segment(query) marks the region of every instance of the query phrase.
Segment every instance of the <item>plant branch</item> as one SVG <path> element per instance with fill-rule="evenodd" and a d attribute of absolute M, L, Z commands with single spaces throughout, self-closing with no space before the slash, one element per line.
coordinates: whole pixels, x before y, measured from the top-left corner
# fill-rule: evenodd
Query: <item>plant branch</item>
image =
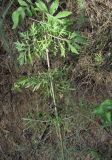
<path fill-rule="evenodd" d="M 68 40 L 64 38 L 57 37 L 50 34 L 47 34 L 50 36 L 54 38 L 59 40 L 66 41 L 67 43 Z"/>

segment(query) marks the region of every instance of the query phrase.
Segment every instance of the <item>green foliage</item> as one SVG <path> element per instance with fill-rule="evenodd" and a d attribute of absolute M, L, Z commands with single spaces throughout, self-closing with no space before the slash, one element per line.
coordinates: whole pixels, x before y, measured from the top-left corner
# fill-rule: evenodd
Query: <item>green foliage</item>
<path fill-rule="evenodd" d="M 100 117 L 101 117 L 102 121 L 103 119 L 103 124 L 106 125 L 111 125 L 112 123 L 112 100 L 106 100 L 98 106 L 94 111 L 94 115 L 95 114 Z"/>
<path fill-rule="evenodd" d="M 49 13 L 48 9 L 46 5 L 42 0 L 38 0 L 38 3 L 36 3 L 36 10 L 44 13 Z"/>
<path fill-rule="evenodd" d="M 20 78 L 14 85 L 14 89 L 18 91 L 21 91 L 22 88 L 29 88 L 34 91 L 33 92 L 38 90 L 46 96 L 52 96 L 51 90 L 50 87 L 50 80 L 49 73 L 52 78 L 53 83 L 54 81 L 54 86 L 56 94 L 57 95 L 59 96 L 61 94 L 68 91 L 70 89 L 70 85 L 67 79 L 67 70 L 65 69 L 55 69 L 53 70 L 49 71 L 51 72 L 48 72 L 44 73 L 46 72 L 40 73 L 40 74 L 36 76 L 24 77 Z"/>
<path fill-rule="evenodd" d="M 14 89 L 20 90 L 23 88 L 30 88 L 34 91 L 38 90 L 47 95 L 52 97 L 54 106 L 55 106 L 55 113 L 57 125 L 58 134 L 59 134 L 61 138 L 60 127 L 59 119 L 56 102 L 58 96 L 64 92 L 69 90 L 70 86 L 67 79 L 67 74 L 66 70 L 61 69 L 57 70 L 57 69 L 52 70 L 50 67 L 50 60 L 49 58 L 58 55 L 56 54 L 60 54 L 60 56 L 65 57 L 67 53 L 71 52 L 75 54 L 79 54 L 80 46 L 85 43 L 85 38 L 81 36 L 78 32 L 72 32 L 70 29 L 72 23 L 69 18 L 69 17 L 72 13 L 68 11 L 62 11 L 58 12 L 59 2 L 58 0 L 53 1 L 49 9 L 46 4 L 42 0 L 38 0 L 35 4 L 34 10 L 42 14 L 42 21 L 34 20 L 34 22 L 31 26 L 26 32 L 20 33 L 20 40 L 15 43 L 19 54 L 18 60 L 20 65 L 28 64 L 29 63 L 33 65 L 33 63 L 37 57 L 38 58 L 42 59 L 44 58 L 47 62 L 48 67 L 48 71 L 35 76 L 23 77 L 17 81 L 14 85 Z M 26 3 L 19 1 L 20 6 L 21 4 L 22 10 L 26 10 Z M 17 27 L 19 22 L 19 18 L 17 18 L 17 22 L 13 25 L 15 29 Z M 23 14 L 21 10 L 22 15 L 21 16 L 21 17 L 25 18 L 25 11 Z M 62 149 L 62 141 L 60 137 L 60 139 Z M 18 14 L 16 10 L 15 14 Z M 13 21 L 15 21 L 14 18 Z"/>
<path fill-rule="evenodd" d="M 50 8 L 50 14 L 53 15 L 57 10 L 59 6 L 59 0 L 55 0 L 52 4 Z"/>
<path fill-rule="evenodd" d="M 85 38 L 80 35 L 80 34 L 76 32 L 72 32 L 70 29 L 72 23 L 69 18 L 69 17 L 72 13 L 68 11 L 58 11 L 59 4 L 59 0 L 55 0 L 51 3 L 50 7 L 45 3 L 41 0 L 38 0 L 35 4 L 34 11 L 39 12 L 42 20 L 38 21 L 37 19 L 31 19 L 35 21 L 34 22 L 31 26 L 26 32 L 20 33 L 20 40 L 15 43 L 19 54 L 18 60 L 20 65 L 28 64 L 29 63 L 33 65 L 36 58 L 42 59 L 46 60 L 47 64 L 48 70 L 47 72 L 39 73 L 38 75 L 34 76 L 23 77 L 17 81 L 14 85 L 14 89 L 20 90 L 23 88 L 31 88 L 31 90 L 36 91 L 38 90 L 40 95 L 51 97 L 54 109 L 55 117 L 52 122 L 55 125 L 57 136 L 58 137 L 60 142 L 61 156 L 63 160 L 65 159 L 64 154 L 63 139 L 61 131 L 61 119 L 58 113 L 57 105 L 61 96 L 70 89 L 70 85 L 67 78 L 68 73 L 67 75 L 66 69 L 52 69 L 52 67 L 50 64 L 51 58 L 53 58 L 53 56 L 59 55 L 64 58 L 67 54 L 67 53 L 71 52 L 75 54 L 79 54 L 80 46 L 85 43 Z M 16 10 L 15 14 L 17 14 L 17 22 L 13 17 L 14 24 L 13 28 L 17 27 L 19 23 L 19 16 L 23 19 L 25 18 L 26 3 L 20 4 L 22 8 L 20 15 Z M 33 124 L 31 119 L 27 122 Z"/>
<path fill-rule="evenodd" d="M 35 21 L 27 31 L 25 32 L 20 33 L 20 40 L 15 43 L 19 54 L 18 60 L 20 65 L 28 64 L 28 63 L 33 65 L 34 62 L 36 58 L 45 59 L 49 64 L 47 57 L 47 53 L 52 55 L 51 56 L 51 57 L 55 56 L 60 53 L 60 56 L 65 57 L 67 53 L 71 52 L 77 54 L 79 54 L 79 50 L 81 45 L 85 43 L 85 38 L 81 36 L 78 32 L 71 32 L 70 29 L 71 24 L 72 24 L 68 17 L 72 13 L 68 11 L 64 11 L 58 12 L 55 16 L 54 14 L 59 6 L 59 1 L 57 1 L 57 0 L 52 3 L 50 8 L 49 9 L 43 1 L 39 1 L 35 3 L 36 7 L 35 10 L 43 14 L 42 17 L 42 21 L 39 21 L 35 20 Z M 69 90 L 70 86 L 67 79 L 67 73 L 65 69 L 57 70 L 59 69 L 49 70 L 48 68 L 48 71 L 35 76 L 23 77 L 18 80 L 14 85 L 14 89 L 20 90 L 23 88 L 30 88 L 34 91 L 38 90 L 41 91 L 47 95 L 52 97 L 53 95 L 53 90 L 51 86 L 52 81 L 53 83 L 53 87 L 56 93 L 56 97 L 62 93 Z M 26 4 L 27 3 L 22 4 L 25 6 Z M 22 5 L 20 2 L 19 3 Z"/>
<path fill-rule="evenodd" d="M 26 16 L 33 17 L 31 16 L 35 15 L 35 10 L 33 4 L 31 0 L 25 0 L 27 1 L 23 0 L 18 0 L 18 2 L 20 6 L 21 7 L 17 8 L 18 9 L 14 11 L 12 15 L 13 25 L 12 29 L 13 27 L 13 29 L 17 28 L 19 24 L 23 21 Z"/>
<path fill-rule="evenodd" d="M 20 54 L 18 59 L 20 64 L 21 65 L 29 63 L 33 64 L 33 59 L 35 59 L 35 57 L 41 58 L 45 58 L 46 52 L 46 50 L 49 50 L 49 52 L 55 55 L 60 52 L 61 54 L 61 56 L 65 57 L 67 52 L 71 51 L 72 52 L 76 54 L 79 54 L 79 50 L 81 45 L 85 43 L 85 38 L 80 35 L 79 33 L 75 32 L 71 32 L 69 29 L 71 23 L 68 17 L 70 14 L 71 16 L 71 12 L 67 11 L 64 11 L 60 12 L 55 16 L 52 15 L 48 13 L 47 8 L 43 2 L 41 4 L 39 0 L 39 3 L 36 3 L 37 8 L 35 9 L 45 14 L 43 20 L 38 22 L 33 23 L 28 31 L 21 33 L 20 34 L 20 41 L 16 42 L 16 47 L 18 50 Z M 50 11 L 53 13 L 51 14 L 55 13 L 58 3 L 56 3 L 57 1 L 54 3 L 53 1 L 52 7 L 54 4 L 54 9 L 51 8 Z"/>
<path fill-rule="evenodd" d="M 59 1 L 57 0 L 53 1 L 49 10 L 45 3 L 41 0 L 37 1 L 34 8 L 32 4 L 30 4 L 33 8 L 36 11 L 40 12 L 44 14 L 44 18 L 42 21 L 33 23 L 33 24 L 29 30 L 29 31 L 20 34 L 22 42 L 18 42 L 17 41 L 16 46 L 19 52 L 20 52 L 19 61 L 21 65 L 25 63 L 25 64 L 29 62 L 32 63 L 35 56 L 39 56 L 44 57 L 45 53 L 46 53 L 46 49 L 51 49 L 51 52 L 55 54 L 59 52 L 59 49 L 61 52 L 61 56 L 65 57 L 66 53 L 70 50 L 72 52 L 76 54 L 79 54 L 80 45 L 85 43 L 86 42 L 84 37 L 83 37 L 78 33 L 69 31 L 69 28 L 71 24 L 71 22 L 68 17 L 72 14 L 71 12 L 67 11 L 62 11 L 58 12 L 58 14 L 54 16 L 54 14 L 57 10 L 59 6 Z M 12 16 L 13 22 L 14 23 L 13 28 L 17 27 L 20 21 L 24 19 L 26 14 L 25 11 L 30 11 L 29 5 L 24 1 L 22 0 L 18 0 L 18 1 L 21 6 L 14 12 Z"/>
<path fill-rule="evenodd" d="M 49 10 L 47 6 L 43 1 L 39 0 L 39 1 L 35 3 L 35 10 L 43 14 L 42 17 L 42 21 L 35 21 L 31 26 L 26 32 L 20 33 L 20 40 L 15 43 L 19 54 L 18 60 L 20 65 L 28 64 L 29 63 L 33 65 L 33 63 L 37 57 L 38 58 L 42 59 L 43 58 L 48 61 L 46 56 L 47 52 L 50 52 L 48 53 L 56 56 L 59 52 L 61 56 L 65 57 L 67 52 L 71 51 L 72 52 L 76 54 L 80 53 L 79 52 L 80 46 L 81 45 L 85 43 L 85 38 L 82 37 L 79 33 L 70 31 L 71 22 L 68 17 L 72 13 L 68 11 L 64 11 L 58 12 L 55 16 L 54 14 L 59 6 L 59 1 L 57 0 L 53 1 Z M 63 78 L 68 76 L 62 74 L 65 72 L 66 73 L 64 70 L 56 70 L 52 71 L 52 70 L 45 73 L 41 73 L 37 76 L 25 77 L 23 77 L 17 81 L 14 85 L 16 89 L 26 88 L 30 88 L 34 91 L 40 89 L 48 92 L 49 94 L 50 85 L 50 81 L 54 81 L 52 82 L 56 84 L 54 87 L 56 91 L 67 90 L 67 88 L 69 88 L 68 82 Z M 26 7 L 27 3 L 26 2 L 22 0 L 23 1 L 18 1 L 19 3 L 22 7 Z"/>

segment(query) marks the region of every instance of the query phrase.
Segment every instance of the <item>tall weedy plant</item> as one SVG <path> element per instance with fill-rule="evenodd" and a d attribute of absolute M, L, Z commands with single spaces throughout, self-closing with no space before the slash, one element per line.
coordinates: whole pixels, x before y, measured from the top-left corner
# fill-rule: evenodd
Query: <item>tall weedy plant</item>
<path fill-rule="evenodd" d="M 80 34 L 76 32 L 71 32 L 70 27 L 72 23 L 69 17 L 72 13 L 69 11 L 58 11 L 59 4 L 59 0 L 49 1 L 47 4 L 42 1 L 43 0 L 39 0 L 33 4 L 30 0 L 18 0 L 20 7 L 14 12 L 12 16 L 13 20 L 14 23 L 13 28 L 15 28 L 19 25 L 20 21 L 24 19 L 26 14 L 32 16 L 34 13 L 38 15 L 38 12 L 41 16 L 41 22 L 40 20 L 31 18 L 33 22 L 33 23 L 29 29 L 25 32 L 20 33 L 20 39 L 15 44 L 19 54 L 18 60 L 20 65 L 31 64 L 32 66 L 36 58 L 43 59 L 45 59 L 47 63 L 48 71 L 35 76 L 32 75 L 27 77 L 23 77 L 17 81 L 14 85 L 16 89 L 27 88 L 31 87 L 33 91 L 35 91 L 41 88 L 43 90 L 48 93 L 49 91 L 49 96 L 51 96 L 53 101 L 54 106 L 54 110 L 57 123 L 56 128 L 56 132 L 59 138 L 61 146 L 62 159 L 64 159 L 64 150 L 60 124 L 57 106 L 57 100 L 56 98 L 57 90 L 63 92 L 64 88 L 66 91 L 69 87 L 69 85 L 67 85 L 67 81 L 65 76 L 63 76 L 63 71 L 59 70 L 55 68 L 54 71 L 51 67 L 50 63 L 51 59 L 49 58 L 60 54 L 61 57 L 66 57 L 67 53 L 71 52 L 74 54 L 79 54 L 79 51 L 81 46 L 85 41 L 85 40 Z M 49 4 L 50 1 L 50 5 Z"/>

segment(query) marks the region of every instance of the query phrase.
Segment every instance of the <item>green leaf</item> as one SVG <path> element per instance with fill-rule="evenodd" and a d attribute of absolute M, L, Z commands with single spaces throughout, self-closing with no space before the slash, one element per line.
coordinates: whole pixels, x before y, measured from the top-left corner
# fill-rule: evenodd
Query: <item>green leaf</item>
<path fill-rule="evenodd" d="M 70 49 L 72 53 L 74 53 L 78 55 L 79 53 L 77 50 L 72 44 L 68 43 Z"/>
<path fill-rule="evenodd" d="M 65 57 L 65 48 L 61 42 L 60 44 L 61 56 L 64 57 Z"/>
<path fill-rule="evenodd" d="M 33 5 L 29 6 L 31 7 L 31 11 L 34 16 L 36 16 L 36 10 Z"/>
<path fill-rule="evenodd" d="M 75 42 L 76 42 L 80 44 L 85 44 L 86 43 L 86 39 L 83 37 L 77 37 L 75 38 Z"/>
<path fill-rule="evenodd" d="M 22 20 L 23 21 L 25 17 L 25 8 L 21 7 L 20 7 L 19 6 L 18 11 L 20 15 L 20 22 Z"/>
<path fill-rule="evenodd" d="M 18 3 L 22 6 L 27 7 L 28 5 L 25 1 L 21 0 L 18 0 Z"/>
<path fill-rule="evenodd" d="M 70 36 L 70 39 L 72 39 L 76 42 L 80 44 L 85 44 L 86 42 L 86 37 L 82 36 L 81 34 L 77 32 L 73 32 Z"/>
<path fill-rule="evenodd" d="M 34 85 L 33 92 L 36 91 L 40 88 L 41 84 L 42 83 L 38 83 L 35 87 Z"/>
<path fill-rule="evenodd" d="M 28 54 L 29 61 L 32 65 L 33 64 L 33 60 L 30 52 Z"/>
<path fill-rule="evenodd" d="M 32 4 L 32 1 L 30 0 L 26 0 L 31 4 Z"/>
<path fill-rule="evenodd" d="M 48 13 L 48 9 L 44 2 L 43 2 L 39 0 L 37 4 L 36 2 L 37 9 L 38 11 L 42 11 L 43 12 Z"/>
<path fill-rule="evenodd" d="M 33 13 L 32 15 L 32 12 L 28 6 L 26 9 L 26 10 L 29 17 L 32 17 Z"/>
<path fill-rule="evenodd" d="M 19 17 L 20 15 L 18 11 L 14 11 L 12 15 L 13 25 L 12 29 L 14 29 L 18 26 L 19 22 Z"/>
<path fill-rule="evenodd" d="M 12 15 L 13 25 L 12 29 L 18 28 L 17 27 L 22 19 L 23 20 L 24 20 L 25 14 L 24 8 L 20 7 L 15 11 L 14 11 Z"/>
<path fill-rule="evenodd" d="M 106 100 L 99 105 L 94 111 L 93 113 L 94 113 L 102 118 L 102 119 L 105 125 L 107 123 L 111 124 L 112 122 L 112 100 L 107 100 L 109 99 Z"/>
<path fill-rule="evenodd" d="M 73 13 L 69 11 L 61 11 L 63 12 L 59 12 L 55 17 L 61 19 L 59 18 L 64 18 L 69 16 Z"/>
<path fill-rule="evenodd" d="M 93 113 L 97 115 L 102 115 L 104 113 L 103 108 L 98 106 L 94 111 Z"/>
<path fill-rule="evenodd" d="M 21 67 L 24 63 L 25 65 L 25 62 L 26 54 L 25 54 L 21 52 L 17 60 L 18 60 L 20 65 Z"/>
<path fill-rule="evenodd" d="M 57 10 L 59 6 L 59 0 L 55 0 L 52 4 L 50 8 L 50 14 L 53 15 Z"/>
<path fill-rule="evenodd" d="M 112 100 L 107 100 L 109 99 L 105 100 L 103 103 L 102 102 L 100 106 L 104 107 L 102 108 L 107 108 L 108 107 L 112 109 Z"/>
<path fill-rule="evenodd" d="M 109 113 L 106 113 L 106 118 L 108 122 L 112 122 L 112 113 L 111 112 L 107 112 Z"/>

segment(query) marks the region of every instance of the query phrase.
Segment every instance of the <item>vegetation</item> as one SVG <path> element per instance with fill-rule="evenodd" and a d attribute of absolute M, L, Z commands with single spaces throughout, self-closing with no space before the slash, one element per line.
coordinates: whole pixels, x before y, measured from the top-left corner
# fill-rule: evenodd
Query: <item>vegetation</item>
<path fill-rule="evenodd" d="M 1 94 L 0 99 L 1 109 L 0 120 L 1 118 L 0 139 L 1 141 L 0 158 L 4 160 L 13 160 L 17 159 L 28 160 L 44 159 L 61 160 L 72 160 L 76 159 L 87 160 L 111 160 L 112 118 L 112 49 L 111 44 L 112 36 L 111 32 L 112 12 L 110 1 L 106 2 L 102 0 L 95 1 L 77 0 L 76 1 L 70 0 L 19 0 L 15 1 L 11 0 L 9 2 L 1 1 L 0 33 L 1 38 L 0 43 L 1 60 L 0 81 L 0 88 Z"/>
<path fill-rule="evenodd" d="M 102 119 L 104 124 L 107 125 L 111 125 L 112 121 L 112 101 L 110 100 L 106 100 L 98 106 L 99 107 L 95 109 L 94 113 L 99 116 L 101 116 L 101 120 Z"/>

